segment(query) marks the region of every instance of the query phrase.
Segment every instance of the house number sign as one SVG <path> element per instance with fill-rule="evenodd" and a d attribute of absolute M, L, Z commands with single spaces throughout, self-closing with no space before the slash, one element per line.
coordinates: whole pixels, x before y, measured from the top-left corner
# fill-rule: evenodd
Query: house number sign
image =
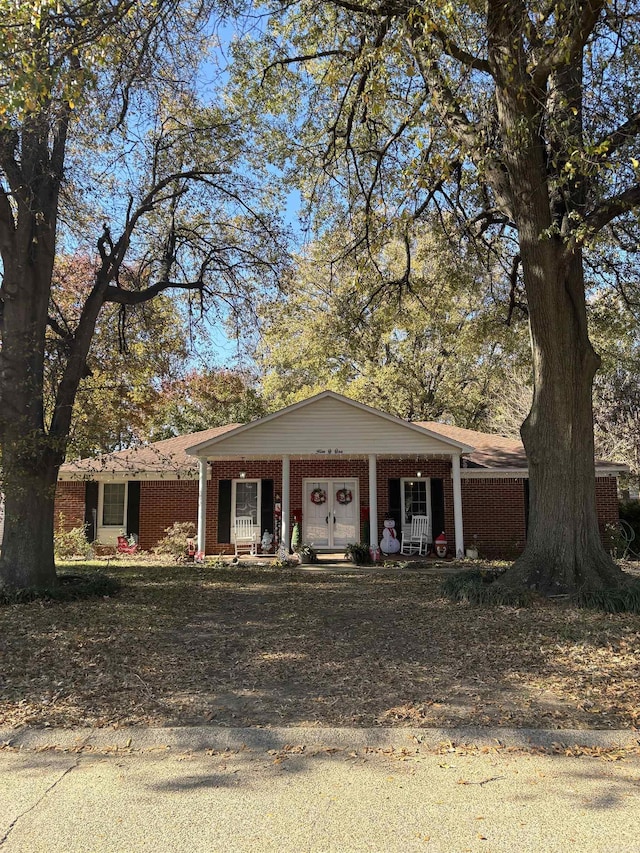
<path fill-rule="evenodd" d="M 337 455 L 345 453 L 342 449 L 334 448 L 333 449 L 329 448 L 330 449 L 317 449 L 315 454 L 328 455 Z"/>

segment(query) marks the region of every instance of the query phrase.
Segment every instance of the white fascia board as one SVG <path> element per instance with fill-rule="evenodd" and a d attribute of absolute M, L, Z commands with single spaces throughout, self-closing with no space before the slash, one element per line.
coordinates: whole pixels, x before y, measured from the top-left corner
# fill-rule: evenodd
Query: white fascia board
<path fill-rule="evenodd" d="M 185 452 L 195 456 L 206 456 L 210 448 L 223 441 L 247 431 L 325 398 L 332 398 L 405 428 L 430 437 L 452 447 L 458 454 L 469 453 L 473 451 L 474 447 L 444 436 L 438 433 L 416 425 L 351 399 L 332 391 L 325 391 L 291 405 L 255 421 L 237 427 L 213 438 L 187 448 Z"/>
<path fill-rule="evenodd" d="M 506 479 L 529 478 L 529 473 L 528 468 L 508 469 L 489 468 L 485 469 L 469 469 L 461 468 L 461 477 L 464 479 Z M 621 466 L 615 467 L 605 467 L 607 468 L 596 467 L 595 472 L 597 477 L 604 477 L 608 476 L 615 477 L 628 472 L 628 466 Z"/>

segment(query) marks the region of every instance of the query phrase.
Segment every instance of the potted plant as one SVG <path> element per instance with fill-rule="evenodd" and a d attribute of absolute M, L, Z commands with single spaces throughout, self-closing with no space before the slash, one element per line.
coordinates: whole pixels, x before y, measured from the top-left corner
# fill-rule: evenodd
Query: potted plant
<path fill-rule="evenodd" d="M 345 553 L 345 558 L 357 565 L 364 565 L 371 564 L 372 560 L 369 545 L 362 543 L 350 543 L 346 546 Z"/>
<path fill-rule="evenodd" d="M 318 554 L 311 544 L 306 543 L 302 543 L 295 548 L 295 553 L 299 556 L 301 564 L 310 564 L 318 562 Z"/>
<path fill-rule="evenodd" d="M 478 538 L 477 534 L 473 534 L 473 545 L 466 548 L 466 557 L 469 559 L 477 560 L 479 556 L 478 545 Z"/>

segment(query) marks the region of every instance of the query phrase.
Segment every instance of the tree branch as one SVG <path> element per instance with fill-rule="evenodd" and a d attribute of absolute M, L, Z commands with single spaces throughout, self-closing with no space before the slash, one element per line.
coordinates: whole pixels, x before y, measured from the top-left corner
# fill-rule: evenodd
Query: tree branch
<path fill-rule="evenodd" d="M 605 152 L 605 157 L 615 152 L 631 139 L 636 137 L 640 132 L 640 112 L 636 112 L 627 119 L 623 124 L 606 136 L 600 139 L 597 147 Z"/>
<path fill-rule="evenodd" d="M 191 291 L 204 289 L 204 283 L 201 277 L 198 280 L 190 282 L 176 282 L 168 280 L 162 280 L 140 291 L 131 291 L 116 285 L 109 285 L 106 289 L 104 301 L 124 305 L 137 305 L 145 303 L 160 293 L 168 289 L 178 289 Z"/>
<path fill-rule="evenodd" d="M 607 0 L 587 0 L 581 8 L 576 9 L 573 4 L 567 2 L 561 10 L 564 14 L 560 15 L 556 29 L 558 36 L 555 40 L 553 46 L 540 60 L 535 67 L 532 73 L 533 82 L 538 87 L 543 87 L 545 82 L 554 69 L 567 66 L 571 62 L 582 52 Z M 563 30 L 565 35 L 559 35 Z"/>
<path fill-rule="evenodd" d="M 606 199 L 595 208 L 590 214 L 585 217 L 583 227 L 579 236 L 575 240 L 575 244 L 580 245 L 584 244 L 588 238 L 596 234 L 614 219 L 636 206 L 640 205 L 640 185 L 636 185 L 615 196 Z"/>
<path fill-rule="evenodd" d="M 13 129 L 0 131 L 0 167 L 5 174 L 12 194 L 17 198 L 21 198 L 21 190 L 23 187 L 24 181 L 21 169 L 15 157 L 19 144 L 19 138 L 17 132 Z"/>

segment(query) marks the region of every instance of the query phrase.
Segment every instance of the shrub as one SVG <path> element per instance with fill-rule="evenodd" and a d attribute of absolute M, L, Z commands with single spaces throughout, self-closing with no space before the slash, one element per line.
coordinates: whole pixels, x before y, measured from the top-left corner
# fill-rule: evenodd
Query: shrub
<path fill-rule="evenodd" d="M 87 533 L 88 525 L 84 525 L 67 530 L 64 529 L 64 517 L 60 515 L 58 531 L 54 533 L 54 553 L 56 558 L 61 559 L 68 559 L 74 557 L 79 557 L 87 559 L 93 556 L 93 550 L 91 545 L 87 539 Z"/>
<path fill-rule="evenodd" d="M 459 573 L 445 578 L 441 588 L 444 595 L 454 601 L 473 604 L 524 606 L 531 603 L 532 595 L 526 591 L 517 591 L 503 588 L 495 584 L 495 580 L 504 572 L 498 571 L 484 571 L 478 570 Z"/>
<path fill-rule="evenodd" d="M 156 554 L 170 556 L 177 562 L 182 562 L 186 560 L 188 548 L 188 540 L 196 537 L 196 526 L 191 522 L 174 522 L 173 525 L 165 529 L 165 537 L 161 539 L 153 550 Z"/>
<path fill-rule="evenodd" d="M 362 543 L 350 543 L 346 546 L 345 553 L 345 557 L 357 565 L 367 565 L 372 563 L 372 560 L 369 545 Z"/>
<path fill-rule="evenodd" d="M 636 582 L 620 589 L 610 590 L 593 590 L 580 592 L 577 597 L 577 604 L 582 607 L 604 611 L 610 613 L 619 613 L 626 612 L 640 614 L 640 583 Z"/>
<path fill-rule="evenodd" d="M 0 605 L 25 603 L 36 600 L 73 601 L 91 598 L 109 597 L 117 593 L 120 588 L 120 583 L 115 579 L 99 572 L 93 572 L 89 574 L 59 574 L 59 583 L 57 587 L 41 589 L 28 588 L 15 590 L 0 589 Z"/>
<path fill-rule="evenodd" d="M 306 543 L 302 543 L 295 548 L 295 553 L 299 555 L 301 559 L 301 562 L 308 563 L 318 563 L 318 553 L 311 544 Z"/>
<path fill-rule="evenodd" d="M 605 550 L 615 559 L 622 558 L 625 553 L 627 544 L 619 525 L 610 523 L 607 523 L 604 528 L 602 540 Z"/>

